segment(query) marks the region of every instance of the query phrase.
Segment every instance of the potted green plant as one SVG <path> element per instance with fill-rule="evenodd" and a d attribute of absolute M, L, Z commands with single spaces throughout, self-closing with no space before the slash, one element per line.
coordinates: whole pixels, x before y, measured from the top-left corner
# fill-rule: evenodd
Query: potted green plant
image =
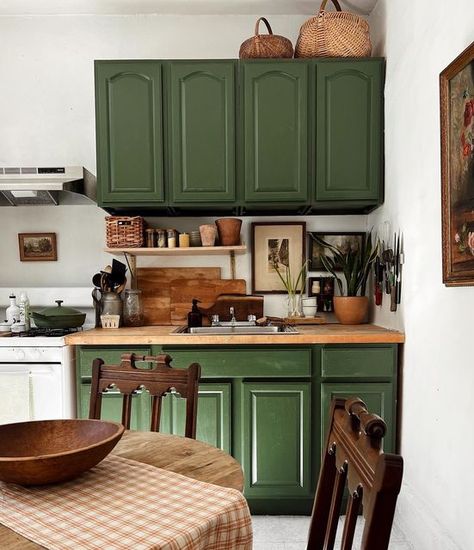
<path fill-rule="evenodd" d="M 373 264 L 378 254 L 379 248 L 378 242 L 372 244 L 372 232 L 368 232 L 364 239 L 363 246 L 348 246 L 343 249 L 338 248 L 328 243 L 319 237 L 312 235 L 313 239 L 322 247 L 330 251 L 332 255 L 321 255 L 321 262 L 326 270 L 335 277 L 341 296 L 334 296 L 334 308 L 337 319 L 342 324 L 359 324 L 366 321 L 368 310 L 368 298 L 366 294 L 367 281 Z M 341 271 L 346 285 L 339 275 Z"/>

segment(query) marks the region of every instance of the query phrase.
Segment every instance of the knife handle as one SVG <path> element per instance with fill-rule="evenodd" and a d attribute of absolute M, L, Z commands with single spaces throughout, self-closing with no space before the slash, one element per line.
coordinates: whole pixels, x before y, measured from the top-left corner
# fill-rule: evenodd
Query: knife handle
<path fill-rule="evenodd" d="M 394 284 L 391 288 L 391 293 L 390 291 L 391 298 L 390 311 L 394 312 L 397 311 L 397 286 L 395 285 Z"/>

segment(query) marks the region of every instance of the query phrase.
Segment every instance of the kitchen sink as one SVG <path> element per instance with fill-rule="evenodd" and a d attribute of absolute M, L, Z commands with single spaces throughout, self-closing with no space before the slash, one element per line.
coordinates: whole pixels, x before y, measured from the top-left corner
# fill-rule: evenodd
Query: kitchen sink
<path fill-rule="evenodd" d="M 226 335 L 239 334 L 244 335 L 273 334 L 297 334 L 298 332 L 294 327 L 288 326 L 283 327 L 273 326 L 261 326 L 238 324 L 233 325 L 200 327 L 193 327 L 181 326 L 172 331 L 172 334 L 187 334 Z"/>

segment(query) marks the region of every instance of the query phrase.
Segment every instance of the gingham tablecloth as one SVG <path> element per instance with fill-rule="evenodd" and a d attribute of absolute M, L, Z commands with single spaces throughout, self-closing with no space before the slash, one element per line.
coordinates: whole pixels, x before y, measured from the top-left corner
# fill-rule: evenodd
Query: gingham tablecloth
<path fill-rule="evenodd" d="M 238 491 L 194 480 L 181 475 L 131 460 L 111 455 L 97 466 L 77 479 L 58 485 L 28 488 L 0 482 L 0 522 L 26 538 L 51 550 L 148 550 L 152 549 L 175 550 L 250 550 L 252 546 L 251 518 L 245 498 Z"/>

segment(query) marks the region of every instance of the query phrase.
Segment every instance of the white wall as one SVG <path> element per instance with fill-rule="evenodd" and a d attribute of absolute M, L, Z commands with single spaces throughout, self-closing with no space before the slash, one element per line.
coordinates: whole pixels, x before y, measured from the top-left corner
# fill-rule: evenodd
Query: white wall
<path fill-rule="evenodd" d="M 474 449 L 472 414 L 474 371 L 472 367 L 472 322 L 474 306 L 474 288 L 445 288 L 442 283 L 441 246 L 440 152 L 438 74 L 474 39 L 474 13 L 472 0 L 459 0 L 449 3 L 426 0 L 411 1 L 407 0 L 380 0 L 371 18 L 372 27 L 380 31 L 374 42 L 379 53 L 387 56 L 386 104 L 386 201 L 384 206 L 369 216 L 369 226 L 387 220 L 404 232 L 406 260 L 402 304 L 396 316 L 385 307 L 375 313 L 375 322 L 396 328 L 405 327 L 407 338 L 404 353 L 402 411 L 402 452 L 405 462 L 404 484 L 398 504 L 399 523 L 417 550 L 474 549 L 473 508 L 474 473 L 471 466 Z"/>
<path fill-rule="evenodd" d="M 80 164 L 95 173 L 95 148 L 93 59 L 145 58 L 237 58 L 240 43 L 252 34 L 256 16 L 97 16 L 58 16 L 0 17 L 0 34 L 2 41 L 0 52 L 0 117 L 2 130 L 0 134 L 0 165 L 43 165 Z M 112 259 L 102 251 L 104 244 L 104 211 L 94 206 L 62 206 L 58 207 L 0 207 L 2 234 L 0 241 L 0 256 L 4 267 L 0 271 L 0 307 L 5 306 L 10 288 L 33 287 L 61 287 L 60 296 L 67 301 L 67 287 L 88 287 L 93 274 Z M 17 232 L 55 231 L 58 235 L 58 262 L 19 263 Z M 307 217 L 308 230 L 366 230 L 366 216 Z M 270 18 L 274 31 L 295 40 L 300 26 L 306 16 L 274 16 Z M 222 267 L 224 277 L 230 276 L 227 258 L 217 257 L 160 260 L 160 265 L 216 265 Z M 154 223 L 183 230 L 195 228 L 204 220 L 197 218 L 174 218 Z M 250 292 L 250 255 L 237 257 L 237 276 L 247 279 Z M 283 299 L 273 296 L 266 299 L 266 313 L 277 315 L 284 313 Z M 84 306 L 82 299 L 88 294 L 71 291 L 72 306 Z M 249 243 L 250 218 L 244 218 L 243 239 Z"/>

